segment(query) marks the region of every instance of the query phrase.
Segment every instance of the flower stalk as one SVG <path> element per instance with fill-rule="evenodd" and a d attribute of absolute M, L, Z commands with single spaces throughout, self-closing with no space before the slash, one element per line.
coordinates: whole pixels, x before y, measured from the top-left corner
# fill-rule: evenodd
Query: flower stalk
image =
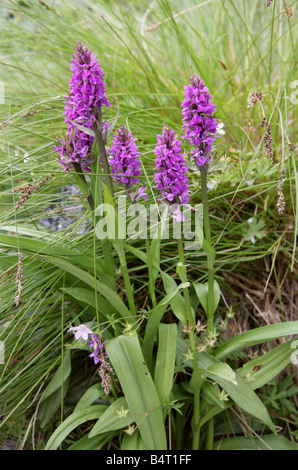
<path fill-rule="evenodd" d="M 183 289 L 186 317 L 189 328 L 189 333 L 190 347 L 192 359 L 193 371 L 193 376 L 194 381 L 193 385 L 194 397 L 194 406 L 192 422 L 193 437 L 192 438 L 192 449 L 197 451 L 199 447 L 200 431 L 199 423 L 200 421 L 200 396 L 201 382 L 198 376 L 198 368 L 196 344 L 195 327 L 195 317 L 192 311 L 188 286 Z M 178 239 L 177 241 L 179 257 L 179 275 L 182 282 L 187 282 L 187 272 L 184 253 L 184 248 L 182 239 Z"/>
<path fill-rule="evenodd" d="M 147 235 L 146 240 L 146 252 L 147 258 L 149 285 L 149 291 L 152 303 L 153 308 L 157 306 L 155 291 L 155 285 L 153 273 L 153 269 L 151 255 L 150 242 Z"/>
<path fill-rule="evenodd" d="M 207 331 L 210 336 L 213 332 L 213 328 L 214 306 L 214 269 L 215 251 L 212 246 L 209 213 L 208 201 L 207 176 L 207 167 L 201 167 L 201 192 L 203 208 L 204 237 L 203 248 L 207 256 L 208 282 L 207 314 Z"/>

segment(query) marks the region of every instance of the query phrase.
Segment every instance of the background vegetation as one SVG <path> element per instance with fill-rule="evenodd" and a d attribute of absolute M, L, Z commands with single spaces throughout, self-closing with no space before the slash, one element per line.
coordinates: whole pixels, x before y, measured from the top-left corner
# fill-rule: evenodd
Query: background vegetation
<path fill-rule="evenodd" d="M 97 260 L 100 270 L 101 249 L 92 232 L 83 233 L 90 222 L 81 197 L 60 193 L 61 187 L 75 183 L 71 174 L 62 172 L 55 158 L 52 145 L 66 130 L 63 118 L 63 103 L 71 76 L 69 65 L 77 43 L 81 41 L 98 56 L 106 76 L 108 98 L 120 107 L 119 124 L 125 123 L 138 139 L 145 171 L 142 183 L 148 187 L 150 196 L 156 138 L 164 122 L 180 133 L 183 90 L 193 72 L 200 75 L 212 93 L 218 109 L 217 117 L 224 123 L 225 135 L 217 143 L 215 152 L 221 161 L 209 178 L 209 199 L 212 235 L 217 254 L 216 275 L 222 294 L 216 317 L 224 339 L 262 325 L 297 320 L 297 156 L 291 145 L 296 143 L 295 124 L 297 109 L 297 1 L 275 1 L 267 8 L 265 0 L 209 0 L 198 3 L 191 0 L 121 1 L 95 0 L 17 1 L 0 1 L 1 52 L 0 69 L 6 100 L 0 107 L 1 197 L 0 256 L 1 290 L 0 340 L 5 340 L 5 364 L 0 365 L 0 443 L 12 437 L 20 448 L 44 448 L 48 438 L 63 418 L 68 415 L 85 390 L 96 381 L 96 368 L 90 372 L 90 363 L 83 350 L 73 350 L 71 374 L 64 363 L 64 379 L 48 414 L 42 408 L 42 397 L 71 340 L 67 334 L 69 323 L 91 321 L 95 314 L 94 305 L 84 297 L 81 283 L 72 274 L 48 261 L 49 256 L 74 261 L 83 269 L 94 269 L 90 254 Z M 258 391 L 281 433 L 294 443 L 297 436 L 297 367 L 291 365 Z M 143 262 L 130 252 L 128 262 L 138 308 L 146 315 L 150 306 L 147 294 L 147 271 Z M 220 419 L 216 422 L 215 434 L 221 438 L 241 432 L 246 436 L 262 431 L 234 408 L 229 415 L 231 426 L 228 430 Z M 203 252 L 187 254 L 188 273 L 193 280 L 206 281 L 206 259 Z M 162 270 L 175 277 L 177 247 L 169 241 L 162 246 Z M 273 158 L 269 160 L 264 147 L 264 128 L 259 126 L 264 115 L 271 126 L 274 151 Z M 15 303 L 19 250 L 22 254 L 22 288 L 20 305 Z M 284 185 L 285 210 L 281 216 L 277 208 L 279 182 L 285 166 Z M 45 183 L 33 187 L 28 199 L 16 210 L 21 194 L 15 191 L 23 185 Z M 239 368 L 244 359 L 255 357 L 261 351 L 259 346 L 246 350 L 237 357 Z M 200 182 L 194 173 L 192 180 L 193 202 L 200 202 Z M 253 107 L 246 106 L 253 91 L 263 91 L 265 97 Z M 50 216 L 63 225 L 54 232 L 40 222 Z M 156 292 L 159 301 L 165 294 L 162 279 L 157 277 Z M 113 318 L 107 309 L 102 314 L 102 325 L 109 327 Z M 67 447 L 76 442 L 80 429 L 67 436 Z M 294 7 L 294 17 L 290 19 L 284 10 Z M 63 218 L 73 216 L 70 227 L 63 224 Z M 164 320 L 171 322 L 172 311 L 169 307 Z M 124 326 L 117 321 L 111 324 L 116 331 Z M 273 346 L 272 342 L 261 345 L 266 352 Z M 201 306 L 197 307 L 204 324 L 205 314 Z M 134 247 L 143 249 L 141 242 L 133 242 Z M 119 274 L 119 293 L 124 289 Z M 115 115 L 115 109 L 109 112 L 111 120 Z"/>

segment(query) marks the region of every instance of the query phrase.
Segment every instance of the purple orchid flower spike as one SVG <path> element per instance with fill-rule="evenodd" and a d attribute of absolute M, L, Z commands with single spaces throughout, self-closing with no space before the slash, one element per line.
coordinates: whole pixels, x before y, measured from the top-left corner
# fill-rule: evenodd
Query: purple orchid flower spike
<path fill-rule="evenodd" d="M 109 162 L 112 168 L 112 177 L 117 185 L 119 181 L 120 183 L 124 184 L 129 194 L 132 194 L 132 187 L 139 184 L 139 176 L 141 175 L 138 146 L 134 143 L 139 139 L 133 137 L 131 131 L 130 133 L 123 124 L 113 136 L 112 144 L 109 150 L 110 159 Z M 143 186 L 138 192 L 136 198 L 138 199 L 142 197 L 147 200 L 145 189 Z"/>
<path fill-rule="evenodd" d="M 108 360 L 108 355 L 105 349 L 104 345 L 108 340 L 102 342 L 101 339 L 102 335 L 95 334 L 86 325 L 82 324 L 77 327 L 72 327 L 67 331 L 72 331 L 75 335 L 76 341 L 82 337 L 84 340 L 89 342 L 89 348 L 94 351 L 88 356 L 93 359 L 96 366 L 99 362 L 101 363 L 98 372 L 101 379 L 103 388 L 106 395 L 109 395 L 111 388 L 111 381 L 109 373 L 113 373 L 113 370 Z M 88 339 L 90 335 L 91 339 Z"/>
<path fill-rule="evenodd" d="M 183 129 L 185 132 L 184 139 L 196 148 L 192 150 L 192 155 L 195 161 L 198 166 L 206 166 L 211 160 L 211 152 L 212 146 L 217 130 L 217 121 L 212 114 L 216 112 L 216 107 L 212 101 L 212 96 L 202 80 L 197 76 L 193 75 L 190 79 L 190 85 L 184 86 L 185 94 L 185 98 L 183 102 L 182 101 Z"/>
<path fill-rule="evenodd" d="M 188 178 L 186 175 L 187 170 L 186 161 L 182 154 L 181 143 L 177 138 L 174 131 L 169 129 L 165 124 L 162 133 L 163 134 L 157 136 L 158 145 L 155 148 L 154 152 L 156 156 L 155 162 L 157 171 L 154 175 L 154 178 L 157 184 L 157 188 L 162 191 L 162 200 L 165 200 L 169 205 L 176 204 L 178 208 L 173 212 L 174 216 L 179 215 L 178 219 L 182 220 L 179 208 L 182 204 L 187 204 L 190 198 L 188 184 Z"/>
<path fill-rule="evenodd" d="M 104 345 L 107 341 L 101 342 L 101 341 L 98 335 L 93 333 L 91 336 L 93 340 L 89 341 L 89 347 L 94 350 L 93 351 L 88 357 L 93 358 L 95 364 L 99 364 L 98 363 L 103 361 L 103 357 L 108 357 L 108 356 L 105 350 Z"/>
<path fill-rule="evenodd" d="M 66 98 L 64 110 L 65 121 L 68 125 L 68 134 L 65 140 L 59 139 L 60 145 L 54 146 L 54 150 L 60 153 L 58 161 L 63 167 L 65 171 L 70 171 L 75 164 L 80 169 L 90 173 L 90 152 L 94 141 L 94 137 L 91 133 L 89 134 L 78 128 L 75 124 L 91 130 L 96 119 L 95 113 L 104 105 L 108 106 L 110 105 L 107 99 L 104 80 L 104 74 L 101 70 L 99 60 L 82 44 L 78 43 L 76 50 L 76 54 L 72 54 L 74 58 L 69 67 L 73 73 L 70 83 L 69 90 L 69 94 Z"/>

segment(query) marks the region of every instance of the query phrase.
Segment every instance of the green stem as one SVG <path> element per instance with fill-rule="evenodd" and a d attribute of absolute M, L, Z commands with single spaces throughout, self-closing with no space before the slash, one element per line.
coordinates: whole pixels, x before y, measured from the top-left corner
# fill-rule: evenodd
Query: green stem
<path fill-rule="evenodd" d="M 199 427 L 200 419 L 200 396 L 201 386 L 198 386 L 196 392 L 195 390 L 194 398 L 194 402 L 193 423 L 193 431 L 192 446 L 192 450 L 199 450 L 200 442 L 200 425 Z"/>
<path fill-rule="evenodd" d="M 208 278 L 208 287 L 207 310 L 207 325 L 208 335 L 213 333 L 214 301 L 214 267 L 215 251 L 212 246 L 208 203 L 207 180 L 207 168 L 203 167 L 200 167 L 201 173 L 201 190 L 203 209 L 204 233 L 204 238 L 205 238 L 203 246 L 207 256 Z"/>
<path fill-rule="evenodd" d="M 213 450 L 214 436 L 214 422 L 213 418 L 209 420 L 208 425 L 206 440 L 205 450 Z"/>
<path fill-rule="evenodd" d="M 153 269 L 151 260 L 150 243 L 150 242 L 147 235 L 146 241 L 146 245 L 147 263 L 148 267 L 149 287 L 149 291 L 151 298 L 153 308 L 157 305 L 156 301 L 155 290 L 155 285 L 153 273 Z"/>
<path fill-rule="evenodd" d="M 179 257 L 179 261 L 181 265 L 181 275 L 180 275 L 183 282 L 187 282 L 187 274 L 184 253 L 183 241 L 179 238 L 177 241 Z M 185 287 L 183 290 L 184 298 L 185 302 L 186 314 L 187 321 L 189 322 L 189 326 L 193 327 L 195 326 L 195 322 L 194 317 L 191 310 L 191 306 L 188 287 Z"/>
<path fill-rule="evenodd" d="M 105 183 L 112 199 L 114 196 L 114 192 L 113 187 L 105 145 L 102 133 L 100 128 L 101 116 L 100 111 L 99 113 L 98 120 L 94 124 L 93 128 L 97 141 L 102 164 L 105 175 Z M 122 241 L 118 239 L 114 245 L 116 248 L 118 253 L 123 276 L 124 281 L 130 310 L 134 317 L 136 315 L 136 310 L 134 301 L 132 285 L 131 284 L 124 250 Z M 107 253 L 107 247 L 106 245 L 104 253 Z"/>
<path fill-rule="evenodd" d="M 99 153 L 101 157 L 101 160 L 103 168 L 105 175 L 105 182 L 112 198 L 114 196 L 114 192 L 113 188 L 112 179 L 110 174 L 110 170 L 107 155 L 104 141 L 99 122 L 97 120 L 94 124 L 93 129 L 94 130 L 99 149 Z"/>
<path fill-rule="evenodd" d="M 118 240 L 114 244 L 118 253 L 122 272 L 126 291 L 127 298 L 130 310 L 133 316 L 136 316 L 136 309 L 134 299 L 132 286 L 130 280 L 125 254 L 122 241 Z"/>
<path fill-rule="evenodd" d="M 207 167 L 201 167 L 201 190 L 203 209 L 204 235 L 204 240 L 203 247 L 207 257 L 208 281 L 207 313 L 207 334 L 212 335 L 214 331 L 214 269 L 215 251 L 212 246 L 208 201 L 207 176 Z M 214 426 L 213 419 L 209 420 L 207 436 L 206 449 L 213 449 Z"/>
<path fill-rule="evenodd" d="M 195 316 L 193 315 L 191 305 L 188 287 L 184 287 L 183 291 L 185 303 L 186 316 L 190 330 L 189 336 L 190 342 L 190 349 L 192 354 L 193 370 L 193 377 L 196 377 L 196 383 L 198 380 L 197 373 L 198 369 L 197 358 L 197 354 L 195 338 Z M 194 407 L 192 425 L 193 432 L 192 449 L 197 451 L 199 447 L 200 431 L 199 425 L 200 417 L 200 387 L 196 387 L 196 390 L 194 390 Z M 180 277 L 183 282 L 187 282 L 187 273 L 185 260 L 183 243 L 182 239 L 178 238 L 177 240 L 180 266 Z"/>
<path fill-rule="evenodd" d="M 92 173 L 91 180 L 91 192 L 93 195 L 94 205 L 96 209 L 98 204 L 103 204 L 102 186 L 101 184 L 102 178 L 100 164 L 100 160 L 98 155 L 93 155 L 96 159 L 95 163 L 91 163 L 91 169 Z M 102 239 L 101 242 L 105 264 L 106 270 L 110 277 L 111 282 L 109 284 L 114 291 L 117 292 L 117 288 L 115 276 L 115 264 L 112 252 L 111 242 L 107 239 Z M 95 229 L 98 219 L 95 210 L 94 217 L 94 229 Z M 95 264 L 95 257 L 94 262 Z M 95 236 L 95 230 L 94 233 Z"/>

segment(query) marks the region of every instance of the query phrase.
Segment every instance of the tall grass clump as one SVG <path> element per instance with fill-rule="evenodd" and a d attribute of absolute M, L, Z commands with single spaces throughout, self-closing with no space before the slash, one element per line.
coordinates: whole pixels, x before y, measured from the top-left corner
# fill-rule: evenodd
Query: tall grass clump
<path fill-rule="evenodd" d="M 0 99 L 1 198 L 0 251 L 1 293 L 0 342 L 0 444 L 10 440 L 19 449 L 207 450 L 228 449 L 297 449 L 297 171 L 295 122 L 297 106 L 297 29 L 295 1 L 236 0 L 117 2 L 111 0 L 41 1 L 5 0 L 0 3 L 2 33 Z"/>

